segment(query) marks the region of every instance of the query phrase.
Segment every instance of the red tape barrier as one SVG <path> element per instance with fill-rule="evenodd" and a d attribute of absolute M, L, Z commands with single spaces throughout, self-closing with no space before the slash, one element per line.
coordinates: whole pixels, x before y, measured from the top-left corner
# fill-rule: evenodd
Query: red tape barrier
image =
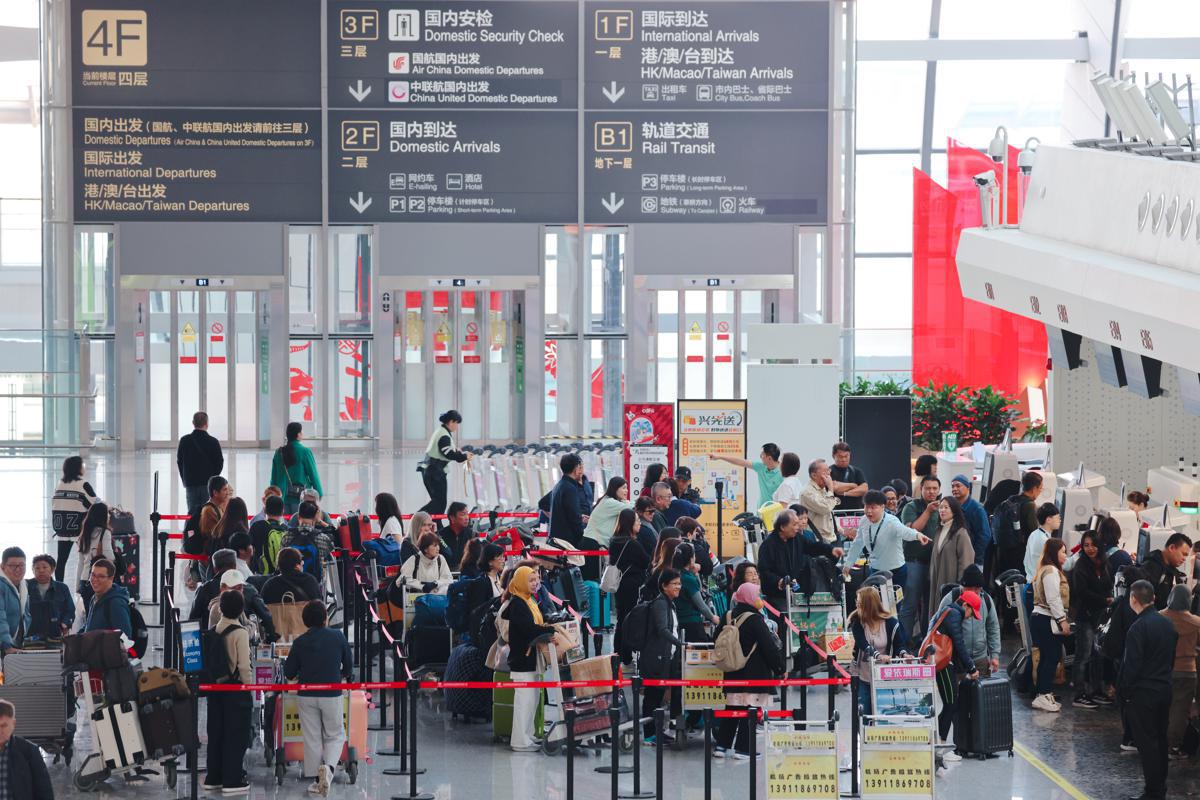
<path fill-rule="evenodd" d="M 175 553 L 175 560 L 194 561 L 208 561 L 210 557 L 203 555 L 180 553 Z"/>
<path fill-rule="evenodd" d="M 517 518 L 526 519 L 539 517 L 539 512 L 496 512 L 497 519 L 512 519 Z M 159 520 L 181 520 L 185 521 L 189 519 L 189 515 L 165 514 L 159 516 Z M 467 515 L 473 519 L 489 519 L 492 514 L 488 513 L 474 513 Z M 448 515 L 441 514 L 432 516 L 433 520 L 446 520 Z M 410 520 L 413 514 L 401 515 L 401 520 Z M 339 519 L 342 514 L 329 514 L 331 519 Z M 375 515 L 364 515 L 375 521 L 379 518 Z M 254 517 L 247 516 L 248 521 Z"/>
<path fill-rule="evenodd" d="M 334 683 L 230 684 L 203 684 L 199 687 L 202 692 L 245 692 L 265 691 L 284 692 L 406 689 L 408 682 L 347 682 Z M 602 688 L 628 687 L 633 683 L 628 680 L 582 680 L 574 681 L 419 681 L 419 689 L 431 689 Z M 667 688 L 684 687 L 703 687 L 756 688 L 761 687 L 847 685 L 849 679 L 786 679 L 690 681 L 675 679 L 647 679 L 642 680 L 643 686 Z"/>

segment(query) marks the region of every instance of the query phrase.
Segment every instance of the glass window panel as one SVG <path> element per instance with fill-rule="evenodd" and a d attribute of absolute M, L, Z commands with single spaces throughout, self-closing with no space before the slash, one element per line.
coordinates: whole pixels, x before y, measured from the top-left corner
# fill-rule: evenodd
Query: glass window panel
<path fill-rule="evenodd" d="M 1200 29 L 1200 5 L 1194 0 L 1138 0 L 1130 6 L 1126 23 L 1127 28 L 1126 35 L 1130 37 L 1176 37 L 1184 35 L 1195 35 Z"/>
<path fill-rule="evenodd" d="M 149 385 L 151 389 L 151 398 L 149 403 L 150 423 L 150 439 L 157 442 L 170 441 L 172 437 L 171 402 L 170 391 L 171 383 L 172 341 L 174 333 L 171 324 L 170 293 L 161 291 L 152 291 L 150 295 L 148 322 L 148 343 Z"/>
<path fill-rule="evenodd" d="M 322 346 L 323 342 L 311 340 L 292 340 L 289 344 L 289 421 L 313 422 L 314 418 L 316 351 Z"/>
<path fill-rule="evenodd" d="M 739 398 L 747 398 L 748 380 L 748 366 L 752 363 L 762 363 L 757 359 L 750 360 L 748 350 L 748 326 L 764 322 L 762 291 L 758 290 L 744 290 L 739 293 L 741 305 L 741 329 L 739 346 L 740 354 L 740 389 Z"/>
<path fill-rule="evenodd" d="M 939 63 L 932 143 L 941 150 L 950 136 L 965 144 L 982 149 L 988 146 L 998 125 L 1007 126 L 1011 145 L 1019 149 L 1028 137 L 1037 136 L 1046 145 L 1062 144 L 1064 137 L 1060 124 L 1068 62 L 1060 61 L 948 61 Z"/>
<path fill-rule="evenodd" d="M 589 233 L 590 249 L 588 285 L 589 289 L 589 330 L 593 332 L 620 333 L 625 332 L 624 262 L 625 232 L 614 229 L 603 230 Z"/>
<path fill-rule="evenodd" d="M 707 325 L 708 291 L 684 291 L 684 337 L 684 398 L 707 398 L 707 376 L 708 362 L 705 335 Z"/>
<path fill-rule="evenodd" d="M 857 66 L 856 146 L 860 149 L 878 149 L 919 148 L 921 144 L 926 70 L 926 62 L 882 62 L 860 61 Z"/>
<path fill-rule="evenodd" d="M 544 412 L 546 424 L 557 423 L 558 419 L 558 364 L 559 342 L 553 339 L 546 339 L 544 346 Z"/>
<path fill-rule="evenodd" d="M 858 38 L 863 40 L 880 39 L 924 39 L 928 37 L 930 28 L 930 0 L 857 0 L 857 10 L 856 17 Z"/>
<path fill-rule="evenodd" d="M 177 430 L 181 433 L 191 431 L 191 419 L 194 412 L 200 410 L 200 367 L 201 343 L 199 315 L 199 293 L 195 291 L 180 291 L 174 293 L 177 307 L 177 324 L 179 331 L 178 393 L 176 400 Z M 218 413 L 224 414 L 224 408 L 218 409 L 202 409 L 209 412 L 210 418 Z"/>
<path fill-rule="evenodd" d="M 232 350 L 234 357 L 235 383 L 237 394 L 234 406 L 235 419 L 235 438 L 240 441 L 254 441 L 258 439 L 258 404 L 260 391 L 264 388 L 259 386 L 257 333 L 255 307 L 256 292 L 238 290 L 235 294 L 236 338 Z"/>
<path fill-rule="evenodd" d="M 625 341 L 617 339 L 606 339 L 589 341 L 590 363 L 590 395 L 588 433 L 592 435 L 620 435 L 620 417 L 624 395 L 624 371 Z"/>
<path fill-rule="evenodd" d="M 581 289 L 578 268 L 577 236 L 574 228 L 547 228 L 546 239 L 544 308 L 545 312 L 545 325 L 547 333 L 573 333 L 577 332 L 576 303 L 577 292 Z"/>
<path fill-rule="evenodd" d="M 228 338 L 229 334 L 228 295 L 221 290 L 202 293 L 206 304 L 205 382 L 206 386 L 203 408 L 210 413 L 210 433 L 219 439 L 227 439 L 229 434 Z"/>
<path fill-rule="evenodd" d="M 909 252 L 912 248 L 913 194 L 913 168 L 919 166 L 920 158 L 916 155 L 859 155 L 856 161 L 856 203 L 855 252 Z"/>
<path fill-rule="evenodd" d="M 857 328 L 912 330 L 912 258 L 863 258 L 855 260 L 855 323 Z"/>
<path fill-rule="evenodd" d="M 316 234 L 292 229 L 289 234 L 288 293 L 289 305 L 289 324 L 291 333 L 314 333 L 318 332 L 317 305 L 315 294 L 317 284 L 316 275 L 318 252 L 318 243 Z"/>
<path fill-rule="evenodd" d="M 1047 39 L 1072 38 L 1087 25 L 1076 10 L 1078 4 L 1062 0 L 1008 0 L 992 8 L 976 0 L 941 0 L 940 37 L 944 39 Z M 1109 11 L 1106 22 L 1111 24 L 1111 11 Z"/>
<path fill-rule="evenodd" d="M 113 332 L 113 236 L 111 230 L 100 230 L 78 229 L 76 239 L 75 268 L 75 324 L 77 329 L 95 333 Z M 4 256 L 8 257 L 7 244 Z M 4 266 L 9 266 L 9 262 L 5 261 Z"/>
<path fill-rule="evenodd" d="M 712 393 L 713 398 L 731 398 L 735 396 L 734 363 L 735 300 L 738 294 L 746 294 L 750 292 L 739 292 L 720 290 L 711 293 L 713 311 L 712 318 L 713 330 L 709 331 L 709 344 L 711 349 Z"/>
<path fill-rule="evenodd" d="M 657 402 L 673 402 L 678 399 L 678 292 L 671 290 L 659 290 L 657 296 L 655 351 L 652 355 L 651 362 L 652 371 L 649 385 L 654 387 Z"/>
<path fill-rule="evenodd" d="M 332 421 L 335 436 L 369 436 L 371 431 L 371 385 L 372 381 L 371 340 L 358 338 L 337 338 L 333 354 L 333 372 L 336 389 L 334 401 L 336 415 Z"/>
<path fill-rule="evenodd" d="M 332 278 L 334 310 L 331 332 L 345 333 L 354 332 L 366 333 L 371 331 L 371 277 L 373 266 L 372 234 L 365 232 L 335 230 L 332 234 Z"/>

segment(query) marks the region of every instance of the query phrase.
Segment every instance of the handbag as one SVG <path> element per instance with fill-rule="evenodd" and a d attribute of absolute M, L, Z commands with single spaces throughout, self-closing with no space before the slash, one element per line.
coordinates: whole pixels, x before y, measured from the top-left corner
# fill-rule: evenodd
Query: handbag
<path fill-rule="evenodd" d="M 289 503 L 298 503 L 307 487 L 303 485 L 295 483 L 290 475 L 290 471 L 283 459 L 283 447 L 279 447 L 277 451 L 280 457 L 287 479 L 285 498 Z"/>
<path fill-rule="evenodd" d="M 948 607 L 939 616 L 922 643 L 918 653 L 923 659 L 931 647 L 934 651 L 933 662 L 936 671 L 940 671 L 950 666 L 953 650 L 953 642 L 949 636 L 938 629 L 947 616 L 949 612 Z"/>
<path fill-rule="evenodd" d="M 136 528 L 133 514 L 119 507 L 111 509 L 110 516 L 110 529 L 114 536 L 126 536 L 136 534 Z"/>
<path fill-rule="evenodd" d="M 505 601 L 495 615 L 497 637 L 490 647 L 485 660 L 485 666 L 494 671 L 510 672 L 508 663 L 509 657 L 509 647 L 506 640 L 507 632 L 507 623 L 501 628 L 502 614 L 510 601 Z"/>
<path fill-rule="evenodd" d="M 605 569 L 598 584 L 601 591 L 607 594 L 615 594 L 618 590 L 624 573 L 620 569 L 618 565 L 628 549 L 633 543 L 632 539 L 622 551 L 615 564 L 609 564 Z"/>
<path fill-rule="evenodd" d="M 285 592 L 279 603 L 273 603 L 268 605 L 277 634 L 285 640 L 289 640 L 304 633 L 308 630 L 302 619 L 302 614 L 304 605 L 296 602 L 293 592 Z"/>

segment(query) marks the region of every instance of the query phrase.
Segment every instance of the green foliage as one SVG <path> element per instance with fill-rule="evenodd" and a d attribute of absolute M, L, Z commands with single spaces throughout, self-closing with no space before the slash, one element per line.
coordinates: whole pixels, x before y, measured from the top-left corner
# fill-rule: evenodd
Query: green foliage
<path fill-rule="evenodd" d="M 1046 422 L 1041 420 L 1035 421 L 1028 420 L 1030 424 L 1021 438 L 1021 442 L 1044 442 L 1048 433 L 1048 426 Z"/>
<path fill-rule="evenodd" d="M 860 376 L 856 380 L 853 386 L 843 381 L 839 387 L 839 397 L 854 396 L 895 396 L 911 394 L 911 386 L 906 382 L 899 382 L 890 379 L 875 381 L 870 381 Z"/>
<path fill-rule="evenodd" d="M 962 388 L 954 384 L 936 385 L 931 381 L 928 385 L 914 388 L 913 427 L 913 443 L 931 450 L 940 450 L 943 431 L 954 431 L 958 433 L 960 446 L 981 442 L 990 443 L 999 442 L 1017 417 L 1017 399 L 989 387 L 974 390 Z"/>

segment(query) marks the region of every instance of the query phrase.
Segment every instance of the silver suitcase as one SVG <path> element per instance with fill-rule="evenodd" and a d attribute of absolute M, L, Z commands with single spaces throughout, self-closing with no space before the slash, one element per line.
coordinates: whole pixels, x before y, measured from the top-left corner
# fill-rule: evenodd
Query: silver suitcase
<path fill-rule="evenodd" d="M 43 650 L 13 653 L 3 658 L 4 684 L 18 686 L 46 686 L 61 687 L 63 683 L 62 673 L 62 650 Z"/>
<path fill-rule="evenodd" d="M 42 686 L 15 686 L 7 684 L 0 685 L 0 697 L 13 703 L 16 710 L 16 734 L 29 739 L 51 739 L 63 736 L 66 719 L 65 696 L 61 685 L 52 687 Z"/>
<path fill-rule="evenodd" d="M 136 705 L 130 702 L 101 706 L 92 715 L 92 725 L 99 751 L 104 762 L 111 771 L 145 763 L 147 756 Z"/>

